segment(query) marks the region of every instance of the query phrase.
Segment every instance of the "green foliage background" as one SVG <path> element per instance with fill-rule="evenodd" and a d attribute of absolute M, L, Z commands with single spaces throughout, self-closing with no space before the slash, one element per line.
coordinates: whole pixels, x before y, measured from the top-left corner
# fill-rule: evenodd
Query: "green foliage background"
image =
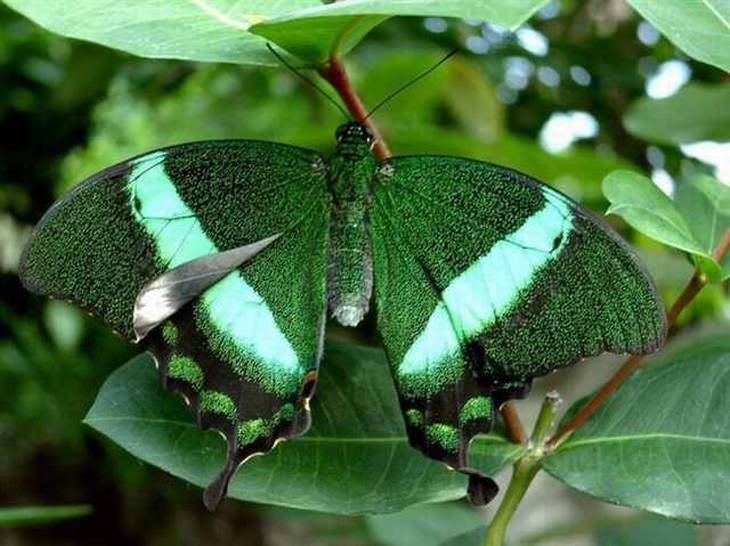
<path fill-rule="evenodd" d="M 720 379 L 729 349 L 707 341 L 727 333 L 727 287 L 728 263 L 714 264 L 708 257 L 717 239 L 703 219 L 729 222 L 727 190 L 706 182 L 712 168 L 685 156 L 676 145 L 693 140 L 728 140 L 727 85 L 719 68 L 729 69 L 730 31 L 709 11 L 686 13 L 678 0 L 653 10 L 651 2 L 632 0 L 633 7 L 664 31 L 684 19 L 691 32 L 661 37 L 648 46 L 636 38 L 642 19 L 620 2 L 514 1 L 514 10 L 490 11 L 483 2 L 453 1 L 454 14 L 517 28 L 526 13 L 538 12 L 528 23 L 549 40 L 546 56 L 528 53 L 508 30 L 461 19 L 394 18 L 376 27 L 389 13 L 408 13 L 398 2 L 361 2 L 370 12 L 361 15 L 337 6 L 315 6 L 305 18 L 283 11 L 252 27 L 245 39 L 225 28 L 202 27 L 176 50 L 164 39 L 166 30 L 143 11 L 137 14 L 143 27 L 115 24 L 112 12 L 55 27 L 52 9 L 36 21 L 52 30 L 154 57 L 177 57 L 185 60 L 153 60 L 54 35 L 0 4 L 0 490 L 0 506 L 90 504 L 93 515 L 37 528 L 23 526 L 24 521 L 61 519 L 87 512 L 84 505 L 65 511 L 0 512 L 0 536 L 19 544 L 97 544 L 101 535 L 108 544 L 348 544 L 478 544 L 483 519 L 459 503 L 416 505 L 394 515 L 339 516 L 292 510 L 291 506 L 338 513 L 393 512 L 419 502 L 458 498 L 464 483 L 404 445 L 392 399 L 339 405 L 333 390 L 361 373 L 379 395 L 388 389 L 387 371 L 377 350 L 347 348 L 341 340 L 377 345 L 372 319 L 355 332 L 332 327 L 331 376 L 317 411 L 346 408 L 335 423 L 314 428 L 312 441 L 381 433 L 382 444 L 352 448 L 374 467 L 357 477 L 345 444 L 315 450 L 288 444 L 264 460 L 234 486 L 234 496 L 290 508 L 231 502 L 213 519 L 203 511 L 199 490 L 135 459 L 80 421 L 84 420 L 140 457 L 197 484 L 205 482 L 214 465 L 218 439 L 190 438 L 189 448 L 167 453 L 169 427 L 160 432 L 103 424 L 112 407 L 105 404 L 114 380 L 143 389 L 139 405 L 113 411 L 137 419 L 145 410 L 185 421 L 177 400 L 168 397 L 153 405 L 156 383 L 145 368 L 124 366 L 111 377 L 88 414 L 106 378 L 136 353 L 91 319 L 66 304 L 33 297 L 20 288 L 15 272 L 20 248 L 31 227 L 59 194 L 95 171 L 130 156 L 168 144 L 214 138 L 257 138 L 291 143 L 328 152 L 341 119 L 337 111 L 275 62 L 262 46 L 266 37 L 311 61 L 320 60 L 345 26 L 351 30 L 342 46 L 356 86 L 366 104 L 371 105 L 457 45 L 464 52 L 381 110 L 375 118 L 394 154 L 435 153 L 480 158 L 517 168 L 556 186 L 602 214 L 609 206 L 603 191 L 617 215 L 608 219 L 639 249 L 667 302 L 674 300 L 696 264 L 715 280 L 681 317 L 681 330 L 712 330 L 698 342 L 682 364 Z M 561 458 L 558 452 L 545 464 L 548 471 L 573 487 L 621 504 L 652 510 L 628 489 L 604 491 L 607 481 L 622 477 L 580 471 L 596 457 L 580 447 L 609 437 L 607 417 L 599 415 Z M 580 533 L 594 537 L 595 544 L 643 544 L 681 536 L 684 544 L 700 543 L 695 528 L 641 517 L 628 521 L 601 520 L 550 531 L 528 543 Z M 539 142 L 539 132 L 552 113 L 589 111 L 600 127 L 596 135 L 557 155 L 546 151 Z M 666 102 L 646 99 L 643 87 L 661 63 L 678 57 L 691 68 L 692 82 Z M 499 470 L 519 455 L 497 432 L 475 445 L 483 469 Z M 728 497 L 710 498 L 700 494 L 683 508 L 656 511 L 685 519 L 727 523 L 728 514 L 710 510 L 712 502 L 730 506 Z M 671 202 L 642 173 L 664 167 L 684 189 Z M 10 7 L 31 11 L 50 6 L 69 11 L 68 3 L 12 0 Z M 307 456 L 326 461 L 319 483 L 305 481 L 311 474 Z M 637 479 L 652 468 L 658 477 L 668 466 L 651 460 L 631 474 Z M 528 67 L 524 80 L 510 86 L 510 67 Z M 415 14 L 447 14 L 433 2 L 425 1 Z M 669 425 L 673 420 L 648 417 L 635 428 Z M 724 450 L 712 475 L 730 472 Z M 658 210 L 674 219 L 669 229 L 655 222 Z M 385 485 L 374 493 L 367 489 L 374 475 Z M 685 480 L 696 480 L 689 451 Z M 589 83 L 574 76 L 577 66 L 591 74 Z M 622 409 L 636 403 L 628 389 Z M 318 27 L 317 40 L 301 34 Z M 114 7 L 122 12 L 130 0 L 119 0 Z M 323 494 L 300 497 L 308 487 Z M 377 465 L 390 460 L 390 475 Z M 296 7 L 311 8 L 312 2 L 299 0 Z M 202 64 L 201 60 L 243 64 Z"/>

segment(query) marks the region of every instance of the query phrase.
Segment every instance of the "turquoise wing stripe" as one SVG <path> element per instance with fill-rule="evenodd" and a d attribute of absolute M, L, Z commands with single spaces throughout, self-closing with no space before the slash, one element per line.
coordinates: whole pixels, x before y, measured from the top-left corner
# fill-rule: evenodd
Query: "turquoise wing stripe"
<path fill-rule="evenodd" d="M 252 354 L 258 358 L 253 360 L 261 369 L 238 370 L 251 378 L 260 380 L 272 390 L 280 391 L 281 382 L 290 383 L 280 374 L 298 378 L 303 373 L 297 354 L 278 326 L 270 309 L 264 300 L 246 281 L 239 271 L 233 271 L 201 295 L 201 322 L 213 326 L 225 343 L 217 344 L 220 350 L 230 351 L 231 344 L 241 353 L 241 360 L 248 360 L 247 368 L 251 367 L 252 361 L 244 358 Z M 161 261 L 170 269 L 196 258 L 213 254 L 220 251 L 206 234 L 194 213 L 185 203 L 164 169 L 165 152 L 157 152 L 134 166 L 130 174 L 128 188 L 132 210 L 135 218 L 154 241 Z"/>
<path fill-rule="evenodd" d="M 213 254 L 219 250 L 205 234 L 195 215 L 180 197 L 174 185 L 164 171 L 165 152 L 156 152 L 133 166 L 130 172 L 128 188 L 133 216 L 143 227 L 154 241 L 160 260 L 170 269 L 196 258 Z"/>
<path fill-rule="evenodd" d="M 458 355 L 461 349 L 460 341 L 478 335 L 493 324 L 516 304 L 522 291 L 528 288 L 536 273 L 559 254 L 573 228 L 572 215 L 567 203 L 546 188 L 542 192 L 546 201 L 544 207 L 527 219 L 521 227 L 494 245 L 472 265 L 451 281 L 441 295 L 441 300 L 432 313 L 424 329 L 409 348 L 398 368 L 400 379 L 407 382 L 409 376 L 428 374 L 432 377 L 448 379 L 453 373 L 439 373 L 438 367 L 451 365 L 454 356 Z M 429 385 L 434 390 L 440 389 L 443 385 Z"/>

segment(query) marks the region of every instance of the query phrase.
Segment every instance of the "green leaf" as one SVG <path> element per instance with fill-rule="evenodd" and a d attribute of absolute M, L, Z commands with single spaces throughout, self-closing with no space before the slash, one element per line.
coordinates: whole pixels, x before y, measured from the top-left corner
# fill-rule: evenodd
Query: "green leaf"
<path fill-rule="evenodd" d="M 300 58 L 316 64 L 322 64 L 333 54 L 342 55 L 348 52 L 360 42 L 369 31 L 389 17 L 384 15 L 352 15 L 329 16 L 325 13 L 318 17 L 314 16 L 299 18 L 295 15 L 285 18 L 255 25 L 251 28 L 251 32 L 260 36 L 268 41 L 273 42 Z M 327 6 L 321 6 L 326 10 Z"/>
<path fill-rule="evenodd" d="M 119 0 L 112 2 L 97 0 L 4 0 L 8 5 L 49 30 L 62 35 L 94 42 L 145 57 L 186 59 L 194 61 L 273 65 L 277 64 L 265 47 L 266 41 L 272 41 L 303 59 L 313 62 L 322 62 L 333 52 L 344 54 L 357 44 L 371 29 L 389 17 L 399 15 L 452 17 L 480 19 L 515 29 L 548 0 L 453 0 L 449 2 L 438 0 L 361 0 L 324 4 L 318 0 L 249 0 L 244 3 L 234 0 L 194 0 L 162 3 L 143 0 Z"/>
<path fill-rule="evenodd" d="M 346 2 L 317 3 L 317 7 L 302 10 L 287 17 L 296 18 L 341 15 L 366 15 L 370 14 L 391 15 L 456 17 L 461 18 L 487 21 L 511 28 L 516 28 L 550 0 L 493 0 L 487 3 L 480 0 L 451 0 L 447 2 L 440 0 L 351 0 Z"/>
<path fill-rule="evenodd" d="M 730 189 L 709 176 L 696 176 L 678 186 L 676 202 L 669 198 L 647 177 L 628 171 L 616 171 L 607 176 L 603 184 L 604 193 L 611 204 L 606 214 L 619 214 L 635 229 L 660 242 L 692 254 L 696 267 L 706 274 L 709 281 L 718 282 L 730 277 L 730 258 L 726 253 L 720 265 L 713 257 L 713 252 L 726 230 L 730 228 Z"/>
<path fill-rule="evenodd" d="M 486 532 L 486 527 L 480 527 L 466 533 L 461 534 L 451 539 L 444 542 L 442 546 L 482 546 Z"/>
<path fill-rule="evenodd" d="M 648 178 L 632 171 L 615 171 L 605 178 L 603 184 L 603 193 L 611 204 L 606 213 L 620 215 L 634 228 L 652 238 L 667 245 L 695 254 L 705 254 L 704 250 L 695 239 L 684 218 L 670 198 L 666 195 Z"/>
<path fill-rule="evenodd" d="M 664 34 L 673 43 L 693 58 L 726 70 L 730 70 L 730 4 L 725 0 L 629 0 L 630 4 L 646 19 Z"/>
<path fill-rule="evenodd" d="M 291 0 L 285 3 L 268 0 L 250 0 L 244 3 L 231 0 L 197 0 L 169 2 L 150 2 L 146 0 L 117 0 L 113 2 L 97 0 L 3 0 L 11 7 L 50 31 L 69 37 L 86 40 L 129 52 L 136 55 L 155 58 L 172 58 L 196 61 L 262 64 L 274 64 L 271 54 L 265 48 L 265 41 L 247 31 L 250 26 L 264 19 L 281 15 L 288 11 L 319 5 L 318 0 Z"/>
<path fill-rule="evenodd" d="M 635 520 L 610 526 L 600 525 L 595 534 L 596 546 L 639 546 L 650 545 L 673 546 L 700 546 L 698 527 L 658 517 L 649 516 L 635 519 Z"/>
<path fill-rule="evenodd" d="M 395 514 L 367 517 L 367 524 L 373 538 L 380 544 L 388 546 L 440 546 L 445 542 L 453 538 L 480 527 L 484 525 L 484 517 L 471 507 L 463 503 L 451 503 L 425 504 L 412 507 Z"/>
<path fill-rule="evenodd" d="M 606 501 L 696 523 L 730 523 L 730 405 L 730 337 L 724 334 L 699 338 L 656 360 L 654 364 L 638 371 L 580 428 L 543 461 L 543 469 L 570 486 Z"/>
<path fill-rule="evenodd" d="M 0 528 L 7 527 L 35 525 L 49 523 L 61 520 L 83 517 L 92 513 L 92 507 L 89 505 L 67 505 L 63 506 L 29 506 L 0 508 Z"/>
<path fill-rule="evenodd" d="M 730 86 L 689 83 L 676 94 L 664 99 L 653 99 L 646 97 L 637 100 L 629 108 L 623 118 L 624 125 L 631 134 L 648 141 L 663 144 L 674 145 L 705 140 L 714 140 L 719 141 L 730 140 L 730 109 L 726 107 L 730 102 Z"/>
<path fill-rule="evenodd" d="M 478 0 L 451 0 L 447 2 L 439 0 L 359 0 L 347 2 L 333 2 L 294 12 L 254 25 L 250 31 L 276 43 L 299 57 L 315 62 L 321 62 L 327 59 L 331 52 L 345 53 L 355 46 L 370 29 L 391 16 L 432 16 L 453 17 L 482 20 L 515 29 L 549 0 L 493 0 L 489 2 Z"/>
<path fill-rule="evenodd" d="M 695 239 L 706 254 L 711 256 L 727 230 L 730 230 L 730 188 L 711 177 L 703 175 L 698 175 L 681 184 L 677 190 L 675 197 L 677 207 L 686 220 Z M 705 259 L 699 264 L 712 281 L 718 281 L 730 278 L 730 253 L 726 252 L 719 267 L 714 259 Z"/>
<path fill-rule="evenodd" d="M 347 514 L 394 512 L 422 502 L 451 500 L 465 496 L 466 478 L 434 461 L 429 460 L 408 445 L 397 400 L 383 352 L 379 350 L 332 342 L 327 345 L 313 407 L 313 427 L 305 436 L 283 443 L 266 456 L 258 457 L 243 465 L 229 487 L 229 495 L 234 498 L 296 508 Z M 219 471 L 224 459 L 224 442 L 216 432 L 199 430 L 180 398 L 163 390 L 149 358 L 142 355 L 118 369 L 103 386 L 85 422 L 139 458 L 199 486 L 207 485 Z M 472 465 L 489 473 L 496 473 L 521 455 L 523 448 L 510 443 L 505 437 L 493 433 L 476 439 L 472 444 Z"/>

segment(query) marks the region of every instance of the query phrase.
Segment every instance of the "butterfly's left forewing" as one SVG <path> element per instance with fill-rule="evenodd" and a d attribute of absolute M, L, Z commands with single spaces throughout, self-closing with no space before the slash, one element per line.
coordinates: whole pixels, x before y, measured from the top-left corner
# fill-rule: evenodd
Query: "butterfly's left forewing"
<path fill-rule="evenodd" d="M 72 300 L 94 313 L 131 341 L 135 339 L 135 304 L 140 293 L 154 284 L 160 276 L 202 259 L 201 275 L 206 276 L 205 263 L 227 263 L 214 257 L 278 236 L 252 258 L 222 275 L 215 283 L 203 282 L 203 289 L 141 340 L 140 344 L 155 356 L 164 384 L 186 396 L 201 426 L 222 431 L 228 442 L 228 459 L 220 476 L 206 491 L 206 504 L 212 507 L 220 500 L 236 467 L 249 456 L 269 450 L 279 440 L 305 431 L 309 422 L 308 406 L 321 353 L 325 296 L 325 255 L 328 231 L 329 203 L 321 159 L 312 152 L 279 144 L 245 141 L 224 141 L 187 144 L 155 152 L 112 167 L 88 180 L 54 206 L 39 224 L 27 247 L 20 267 L 24 283 L 34 291 Z"/>
<path fill-rule="evenodd" d="M 371 216 L 376 300 L 379 329 L 391 363 L 411 442 L 427 454 L 461 470 L 467 466 L 467 446 L 474 433 L 489 430 L 496 407 L 505 400 L 525 392 L 534 377 L 604 351 L 645 353 L 655 350 L 663 341 L 666 328 L 664 313 L 652 283 L 633 253 L 604 223 L 558 192 L 522 174 L 485 163 L 457 158 L 435 157 L 394 158 L 382 165 L 376 178 Z M 481 500 L 494 493 L 482 482 Z"/>

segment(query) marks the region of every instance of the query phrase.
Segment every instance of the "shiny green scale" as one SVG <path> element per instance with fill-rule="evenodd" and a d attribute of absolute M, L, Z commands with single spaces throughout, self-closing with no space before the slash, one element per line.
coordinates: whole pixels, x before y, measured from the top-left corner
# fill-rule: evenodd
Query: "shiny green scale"
<path fill-rule="evenodd" d="M 237 436 L 238 442 L 242 445 L 249 445 L 272 434 L 272 432 L 280 423 L 290 421 L 294 414 L 294 408 L 292 404 L 286 404 L 275 413 L 271 419 L 267 419 L 258 418 L 242 422 L 238 425 L 237 432 Z"/>
<path fill-rule="evenodd" d="M 460 422 L 462 425 L 479 419 L 486 419 L 488 420 L 492 418 L 493 406 L 491 399 L 483 396 L 477 396 L 479 397 L 470 398 L 461 409 L 460 414 Z"/>
<path fill-rule="evenodd" d="M 424 418 L 420 411 L 415 409 L 410 409 L 405 411 L 405 417 L 407 424 L 416 427 L 422 427 Z"/>
<path fill-rule="evenodd" d="M 500 402 L 524 393 L 533 378 L 603 351 L 643 353 L 654 351 L 665 337 L 665 316 L 651 281 L 631 249 L 598 218 L 558 192 L 520 173 L 490 164 L 459 158 L 424 156 L 392 158 L 379 163 L 371 152 L 374 137 L 363 124 L 349 123 L 337 130 L 337 150 L 326 160 L 314 152 L 280 144 L 243 140 L 185 144 L 134 158 L 95 175 L 59 201 L 39 223 L 22 257 L 21 277 L 32 291 L 75 301 L 154 355 L 164 384 L 188 398 L 201 427 L 219 429 L 228 441 L 228 457 L 220 475 L 204 492 L 207 506 L 217 505 L 240 461 L 272 448 L 278 440 L 304 433 L 310 425 L 309 404 L 321 358 L 326 309 L 343 325 L 354 326 L 366 315 L 373 292 L 379 329 L 400 399 L 411 445 L 469 475 L 472 499 L 485 502 L 497 492 L 493 482 L 467 466 L 468 445 L 473 435 L 488 431 Z M 245 258 L 223 268 L 226 259 L 242 252 Z M 153 325 L 139 336 L 138 323 Z"/>
<path fill-rule="evenodd" d="M 177 329 L 174 324 L 170 322 L 165 322 L 162 327 L 161 330 L 163 340 L 169 345 L 173 346 L 177 345 L 179 338 Z"/>
<path fill-rule="evenodd" d="M 226 417 L 229 421 L 235 421 L 237 412 L 233 400 L 228 396 L 226 394 L 214 391 L 207 390 L 200 393 L 199 410 L 204 413 L 216 413 Z"/>
<path fill-rule="evenodd" d="M 446 424 L 438 423 L 437 423 L 426 426 L 426 436 L 431 444 L 436 444 L 446 451 L 451 452 L 459 451 L 459 433 L 456 428 Z"/>
<path fill-rule="evenodd" d="M 202 387 L 203 381 L 203 372 L 199 365 L 189 357 L 177 355 L 173 355 L 170 359 L 168 367 L 168 376 L 172 378 L 184 381 L 190 384 L 197 392 Z"/>

